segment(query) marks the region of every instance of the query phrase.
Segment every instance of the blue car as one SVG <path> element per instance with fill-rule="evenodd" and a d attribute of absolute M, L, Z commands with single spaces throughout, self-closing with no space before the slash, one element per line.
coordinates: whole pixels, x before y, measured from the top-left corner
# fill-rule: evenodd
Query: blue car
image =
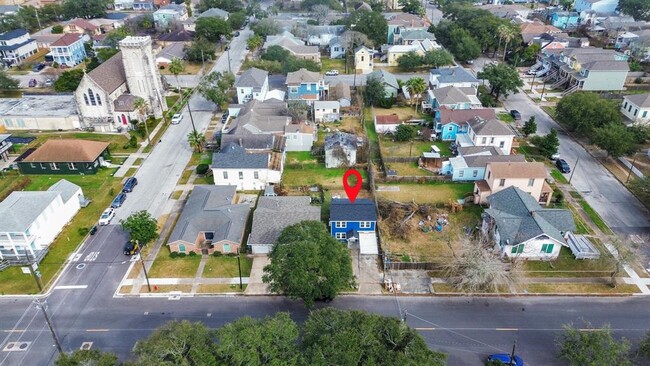
<path fill-rule="evenodd" d="M 115 209 L 121 207 L 126 198 L 126 194 L 124 193 L 119 193 L 112 202 L 110 207 Z"/>
<path fill-rule="evenodd" d="M 514 359 L 512 358 L 510 354 L 493 354 L 488 357 L 487 362 L 494 361 L 500 361 L 503 365 L 510 366 L 524 366 L 524 361 L 518 355 L 514 355 Z"/>
<path fill-rule="evenodd" d="M 129 177 L 124 184 L 123 189 L 122 187 L 122 192 L 127 193 L 132 192 L 134 188 L 138 183 L 137 178 L 133 177 Z"/>

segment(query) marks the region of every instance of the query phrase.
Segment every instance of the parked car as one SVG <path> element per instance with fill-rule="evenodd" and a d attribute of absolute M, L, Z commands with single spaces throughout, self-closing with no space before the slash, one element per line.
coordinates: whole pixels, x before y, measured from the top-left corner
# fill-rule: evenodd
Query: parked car
<path fill-rule="evenodd" d="M 127 241 L 124 246 L 124 247 L 123 251 L 124 255 L 132 255 L 137 254 L 140 248 L 139 249 L 139 245 L 136 240 L 135 244 L 133 241 Z"/>
<path fill-rule="evenodd" d="M 514 355 L 514 359 L 510 354 L 493 354 L 488 357 L 487 362 L 494 361 L 500 361 L 503 365 L 510 366 L 524 366 L 524 362 L 522 358 L 517 355 Z"/>
<path fill-rule="evenodd" d="M 339 75 L 339 71 L 337 70 L 333 69 L 328 71 L 324 74 L 326 75 L 329 76 L 335 76 Z"/>
<path fill-rule="evenodd" d="M 40 63 L 33 65 L 33 70 L 34 72 L 38 72 L 44 69 L 46 65 L 41 63 Z"/>
<path fill-rule="evenodd" d="M 521 120 L 521 115 L 519 111 L 517 110 L 512 110 L 511 109 L 510 114 L 515 120 Z"/>
<path fill-rule="evenodd" d="M 126 198 L 126 194 L 124 193 L 119 193 L 114 199 L 111 204 L 111 208 L 117 208 L 121 207 Z"/>
<path fill-rule="evenodd" d="M 48 78 L 45 82 L 44 85 L 47 87 L 51 87 L 53 84 L 53 80 Z"/>
<path fill-rule="evenodd" d="M 97 225 L 93 225 L 90 230 L 89 233 L 90 235 L 94 235 L 96 233 L 98 229 Z"/>
<path fill-rule="evenodd" d="M 238 37 L 240 34 L 239 30 L 238 32 L 237 30 L 234 34 L 234 37 Z"/>
<path fill-rule="evenodd" d="M 135 187 L 138 183 L 137 178 L 133 177 L 129 177 L 124 184 L 122 190 L 122 192 L 127 193 L 132 192 Z"/>
<path fill-rule="evenodd" d="M 36 79 L 30 79 L 28 83 L 28 86 L 31 87 L 35 87 L 37 86 L 37 82 Z"/>
<path fill-rule="evenodd" d="M 563 173 L 570 173 L 571 171 L 569 164 L 563 159 L 557 159 L 556 161 L 556 165 L 559 170 Z"/>
<path fill-rule="evenodd" d="M 102 226 L 108 225 L 115 215 L 115 211 L 111 208 L 107 208 L 101 215 L 99 221 L 99 225 Z"/>
<path fill-rule="evenodd" d="M 551 156 L 551 160 L 554 161 L 558 160 L 561 157 L 559 152 L 556 153 L 552 155 Z"/>
<path fill-rule="evenodd" d="M 171 120 L 171 124 L 178 124 L 182 121 L 183 115 L 181 114 L 174 114 Z"/>

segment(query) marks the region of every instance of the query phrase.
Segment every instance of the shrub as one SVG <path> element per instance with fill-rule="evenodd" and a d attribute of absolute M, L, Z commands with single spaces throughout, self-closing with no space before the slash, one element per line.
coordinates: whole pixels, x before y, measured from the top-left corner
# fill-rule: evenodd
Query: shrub
<path fill-rule="evenodd" d="M 558 191 L 554 192 L 555 196 L 554 197 L 554 202 L 557 204 L 562 204 L 562 203 L 564 200 L 564 193 L 560 190 L 556 190 Z"/>
<path fill-rule="evenodd" d="M 190 255 L 188 256 L 193 257 L 197 255 L 197 253 L 193 251 L 188 254 Z"/>
<path fill-rule="evenodd" d="M 182 257 L 186 257 L 187 254 L 185 253 L 179 253 L 179 257 L 184 258 Z"/>
<path fill-rule="evenodd" d="M 237 255 L 237 253 L 228 253 L 227 256 L 230 257 L 236 257 Z"/>
<path fill-rule="evenodd" d="M 634 79 L 634 83 L 637 84 L 641 84 L 643 83 L 643 79 L 640 77 L 638 77 Z"/>
<path fill-rule="evenodd" d="M 219 251 L 216 251 L 211 254 L 215 257 L 221 257 L 222 255 L 223 254 Z"/>
<path fill-rule="evenodd" d="M 179 253 L 177 252 L 171 252 L 170 255 L 171 258 L 173 259 L 178 257 Z"/>
<path fill-rule="evenodd" d="M 109 196 L 113 196 L 115 195 L 115 191 L 113 187 L 112 186 L 109 190 Z"/>
<path fill-rule="evenodd" d="M 197 164 L 196 172 L 197 174 L 202 175 L 206 174 L 209 168 L 209 165 L 207 164 L 199 164 L 198 166 Z"/>
<path fill-rule="evenodd" d="M 81 227 L 77 229 L 79 236 L 84 236 L 89 233 L 89 228 L 85 227 Z"/>

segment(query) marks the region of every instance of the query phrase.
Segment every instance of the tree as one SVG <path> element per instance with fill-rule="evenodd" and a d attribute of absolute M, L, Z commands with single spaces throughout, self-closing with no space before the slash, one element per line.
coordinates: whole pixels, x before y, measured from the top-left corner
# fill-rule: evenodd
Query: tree
<path fill-rule="evenodd" d="M 650 3 L 645 0 L 620 0 L 619 2 L 618 9 L 623 13 L 633 17 L 637 21 L 650 21 Z"/>
<path fill-rule="evenodd" d="M 330 7 L 327 5 L 321 4 L 319 4 L 312 7 L 311 8 L 312 17 L 313 16 L 315 17 L 319 25 L 321 24 L 325 24 L 326 21 L 330 11 Z"/>
<path fill-rule="evenodd" d="M 599 329 L 595 328 L 588 322 L 582 327 L 592 331 L 583 331 L 570 324 L 564 326 L 564 331 L 557 340 L 560 351 L 561 358 L 567 361 L 569 366 L 611 365 L 632 366 L 629 355 L 630 345 L 629 341 L 624 338 L 619 341 L 612 336 L 610 326 L 605 326 Z"/>
<path fill-rule="evenodd" d="M 212 72 L 202 79 L 201 83 L 198 85 L 198 89 L 202 96 L 221 107 L 227 103 L 230 99 L 228 92 L 229 88 L 233 85 L 235 79 L 233 73 L 228 73 Z"/>
<path fill-rule="evenodd" d="M 267 18 L 255 22 L 251 27 L 251 28 L 255 34 L 265 38 L 266 36 L 279 34 L 282 30 L 281 26 L 278 22 L 273 19 Z"/>
<path fill-rule="evenodd" d="M 450 40 L 451 46 L 449 50 L 459 61 L 463 62 L 477 58 L 481 53 L 481 48 L 477 41 L 471 36 L 469 32 L 463 29 L 454 29 L 450 35 Z"/>
<path fill-rule="evenodd" d="M 485 67 L 483 71 L 478 73 L 477 76 L 480 79 L 485 79 L 489 81 L 490 85 L 490 94 L 494 96 L 497 100 L 502 94 L 506 99 L 510 93 L 515 93 L 519 87 L 523 87 L 523 82 L 519 76 L 518 72 L 514 67 L 504 64 L 499 64 L 495 65 L 489 65 Z"/>
<path fill-rule="evenodd" d="M 180 95 L 181 100 L 183 96 L 183 94 L 181 91 L 180 83 L 178 77 L 179 74 L 184 70 L 184 66 L 181 60 L 177 58 L 174 57 L 171 63 L 168 68 L 170 73 L 174 75 L 177 82 L 177 88 Z"/>
<path fill-rule="evenodd" d="M 311 308 L 316 300 L 326 300 L 335 298 L 342 289 L 352 286 L 354 281 L 349 253 L 345 245 L 332 237 L 323 223 L 316 221 L 304 221 L 285 228 L 280 235 L 269 255 L 270 263 L 264 269 L 263 282 L 269 284 L 269 288 L 272 292 L 286 295 L 293 299 L 302 299 L 306 306 Z"/>
<path fill-rule="evenodd" d="M 114 48 L 101 48 L 96 51 L 96 55 L 98 59 L 99 62 L 102 63 L 114 56 L 114 55 L 118 53 L 118 50 Z"/>
<path fill-rule="evenodd" d="M 54 90 L 58 92 L 71 92 L 75 91 L 83 78 L 84 72 L 82 69 L 74 69 L 67 71 L 63 72 L 59 77 L 53 84 Z"/>
<path fill-rule="evenodd" d="M 147 338 L 136 343 L 133 352 L 137 359 L 136 364 L 140 366 L 156 366 L 197 365 L 214 366 L 218 365 L 216 349 L 213 342 L 216 333 L 198 322 L 194 323 L 184 320 L 173 320 L 158 328 Z"/>
<path fill-rule="evenodd" d="M 458 289 L 469 293 L 484 292 L 493 292 L 498 293 L 503 288 L 517 283 L 519 279 L 518 262 L 507 264 L 503 262 L 497 253 L 488 250 L 491 246 L 484 237 L 477 239 L 473 239 L 466 236 L 461 237 L 461 250 L 459 254 L 452 251 L 453 258 L 447 266 L 448 277 L 455 279 L 454 284 Z"/>
<path fill-rule="evenodd" d="M 639 355 L 646 358 L 650 358 L 650 331 L 648 331 L 643 339 L 640 341 L 638 351 L 638 355 Z"/>
<path fill-rule="evenodd" d="M 153 15 L 149 14 L 145 14 L 140 17 L 138 22 L 138 26 L 143 29 L 153 29 L 154 27 L 154 22 Z"/>
<path fill-rule="evenodd" d="M 105 17 L 106 13 L 107 5 L 107 0 L 85 0 L 81 1 L 77 0 L 65 0 L 63 3 L 63 13 L 68 19 L 77 18 L 83 18 L 88 19 Z"/>
<path fill-rule="evenodd" d="M 278 45 L 274 45 L 267 48 L 265 52 L 261 55 L 261 59 L 273 61 L 284 62 L 291 56 L 290 52 L 284 48 Z"/>
<path fill-rule="evenodd" d="M 414 127 L 404 124 L 400 124 L 396 129 L 395 133 L 394 138 L 396 141 L 400 141 L 402 142 L 411 140 L 417 136 L 417 132 Z"/>
<path fill-rule="evenodd" d="M 157 238 L 158 234 L 157 220 L 146 210 L 142 210 L 131 214 L 126 219 L 120 220 L 120 222 L 122 229 L 130 234 L 131 240 L 134 240 L 143 245 Z"/>
<path fill-rule="evenodd" d="M 423 58 L 414 51 L 410 51 L 403 55 L 397 59 L 398 65 L 402 70 L 407 71 L 412 71 L 417 68 L 423 66 Z"/>
<path fill-rule="evenodd" d="M 594 128 L 603 127 L 611 123 L 621 123 L 621 117 L 618 107 L 611 101 L 605 99 L 594 93 L 586 92 L 576 92 L 562 98 L 557 104 L 556 109 L 555 119 L 570 131 L 574 131 L 590 137 Z"/>
<path fill-rule="evenodd" d="M 427 89 L 427 84 L 424 79 L 419 77 L 411 78 L 406 82 L 407 88 L 411 97 L 411 99 L 415 98 L 416 105 L 415 106 L 415 110 L 417 111 L 418 106 L 423 94 Z"/>
<path fill-rule="evenodd" d="M 631 154 L 637 151 L 638 147 L 635 140 L 634 135 L 625 125 L 618 123 L 611 123 L 606 126 L 594 129 L 591 139 L 593 143 L 607 152 L 610 157 L 617 158 L 624 155 Z"/>
<path fill-rule="evenodd" d="M 4 70 L 0 70 L 0 89 L 4 90 L 11 89 L 15 89 L 19 87 L 19 81 L 9 76 Z"/>
<path fill-rule="evenodd" d="M 215 43 L 209 41 L 205 39 L 200 38 L 192 42 L 188 45 L 185 45 L 183 49 L 188 61 L 201 62 L 205 60 L 210 60 L 214 59 L 215 55 L 216 47 Z"/>
<path fill-rule="evenodd" d="M 537 125 L 535 121 L 535 117 L 531 115 L 530 119 L 525 122 L 523 127 L 522 130 L 523 133 L 526 137 L 537 132 Z"/>
<path fill-rule="evenodd" d="M 374 45 L 378 45 L 385 44 L 387 40 L 388 26 L 387 21 L 381 12 L 353 11 L 348 17 L 343 20 L 348 30 L 352 30 L 363 33 L 372 41 Z"/>
<path fill-rule="evenodd" d="M 629 188 L 639 200 L 643 202 L 646 206 L 650 205 L 650 177 L 647 176 L 642 178 L 631 180 L 628 186 Z"/>
<path fill-rule="evenodd" d="M 299 335 L 298 325 L 290 318 L 289 314 L 280 312 L 273 317 L 267 317 L 260 320 L 249 317 L 243 317 L 218 329 L 216 333 L 217 338 L 216 349 L 219 364 L 226 365 L 300 365 L 301 354 L 297 346 Z"/>
<path fill-rule="evenodd" d="M 233 13 L 243 9 L 242 3 L 238 0 L 200 0 L 198 7 L 199 12 L 203 12 L 211 8 L 218 8 L 226 11 L 230 13 Z"/>
<path fill-rule="evenodd" d="M 426 52 L 423 58 L 423 63 L 433 68 L 437 68 L 442 66 L 451 65 L 453 64 L 453 56 L 447 51 L 443 49 L 435 49 Z"/>
<path fill-rule="evenodd" d="M 187 12 L 187 16 L 191 18 L 193 14 L 192 3 L 191 5 L 191 0 L 184 0 L 183 2 L 186 6 Z"/>
<path fill-rule="evenodd" d="M 366 79 L 366 85 L 363 92 L 364 98 L 369 105 L 374 105 L 379 102 L 385 98 L 385 87 L 382 81 L 379 77 L 371 76 Z"/>
<path fill-rule="evenodd" d="M 422 2 L 418 0 L 399 0 L 398 2 L 401 7 L 402 5 L 402 10 L 403 12 L 421 16 L 423 16 L 425 11 L 424 7 L 422 6 Z"/>
<path fill-rule="evenodd" d="M 230 24 L 226 21 L 220 18 L 214 17 L 201 17 L 196 20 L 196 26 L 195 33 L 196 37 L 201 38 L 207 39 L 209 41 L 216 42 L 220 40 L 222 36 L 229 35 L 232 31 Z"/>
<path fill-rule="evenodd" d="M 63 26 L 59 25 L 56 25 L 51 28 L 51 33 L 54 34 L 62 34 L 63 32 Z"/>
<path fill-rule="evenodd" d="M 205 145 L 206 141 L 205 135 L 201 133 L 198 131 L 191 131 L 188 135 L 188 142 L 191 148 L 192 147 L 197 153 L 201 153 L 202 151 L 203 146 Z"/>
<path fill-rule="evenodd" d="M 255 50 L 262 47 L 264 43 L 264 38 L 256 34 L 255 34 L 246 40 L 248 48 L 252 51 L 256 51 Z"/>
<path fill-rule="evenodd" d="M 559 140 L 557 136 L 557 132 L 555 129 L 551 129 L 550 133 L 544 136 L 533 136 L 530 141 L 535 145 L 536 145 L 541 155 L 550 158 L 557 153 L 559 145 Z"/>
<path fill-rule="evenodd" d="M 228 16 L 228 22 L 230 25 L 232 29 L 238 29 L 242 28 L 246 20 L 246 14 L 244 10 L 241 10 L 236 12 L 232 13 Z"/>
<path fill-rule="evenodd" d="M 111 353 L 106 353 L 95 349 L 91 350 L 77 350 L 71 353 L 72 354 L 64 353 L 60 354 L 58 358 L 55 362 L 55 366 L 115 366 L 120 365 L 117 356 Z"/>
<path fill-rule="evenodd" d="M 325 308 L 311 312 L 303 327 L 302 347 L 305 355 L 305 364 L 312 365 L 417 365 L 442 366 L 446 364 L 446 355 L 430 350 L 420 334 L 398 319 L 391 317 L 385 317 L 360 311 L 347 311 L 330 308 Z"/>
<path fill-rule="evenodd" d="M 526 47 L 523 52 L 522 57 L 524 61 L 528 62 L 532 62 L 536 60 L 538 54 L 541 49 L 541 47 L 538 43 L 533 43 L 533 44 Z"/>

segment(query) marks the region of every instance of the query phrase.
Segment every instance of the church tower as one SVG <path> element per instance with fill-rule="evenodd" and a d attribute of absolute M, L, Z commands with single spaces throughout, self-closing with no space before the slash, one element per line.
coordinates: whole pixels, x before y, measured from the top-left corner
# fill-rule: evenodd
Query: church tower
<path fill-rule="evenodd" d="M 150 36 L 140 37 L 128 36 L 119 42 L 119 47 L 122 54 L 122 60 L 127 84 L 130 94 L 145 99 L 149 106 L 149 110 L 157 118 L 161 118 L 164 111 L 168 109 L 164 95 L 164 90 L 161 77 L 156 66 L 155 59 L 152 50 L 152 42 Z"/>

